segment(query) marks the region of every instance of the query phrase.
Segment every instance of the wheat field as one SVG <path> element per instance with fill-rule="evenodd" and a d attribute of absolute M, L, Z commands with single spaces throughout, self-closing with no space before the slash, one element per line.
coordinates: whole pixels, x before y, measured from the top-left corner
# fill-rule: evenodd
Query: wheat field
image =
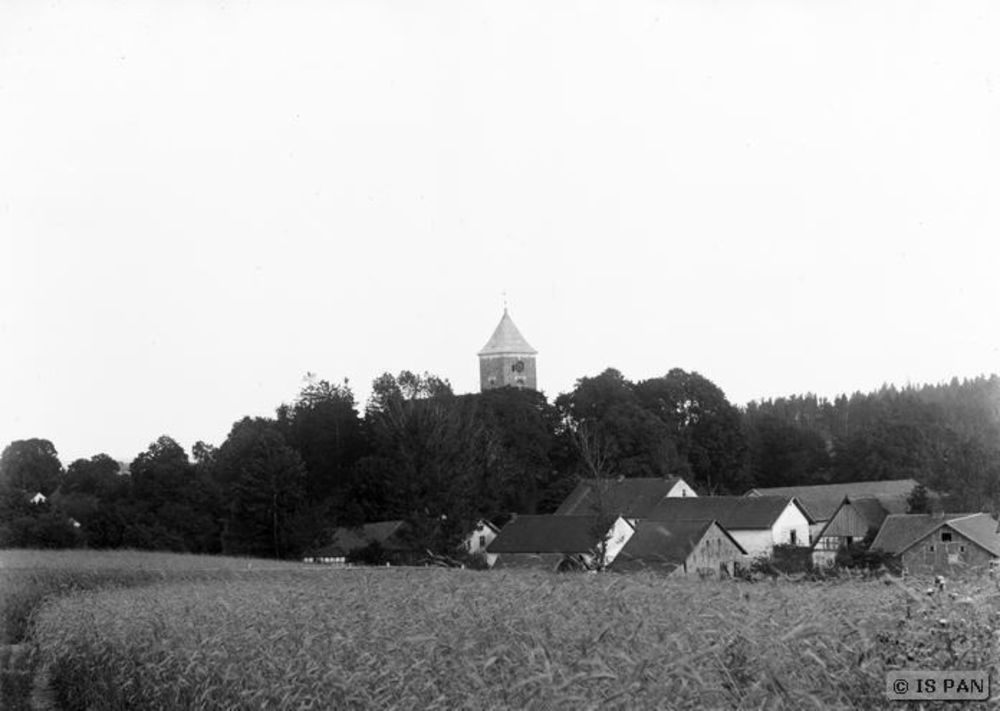
<path fill-rule="evenodd" d="M 993 584 L 971 582 L 927 596 L 920 581 L 744 582 L 672 581 L 653 576 L 479 572 L 428 568 L 331 569 L 283 564 L 247 568 L 247 562 L 185 567 L 181 556 L 166 567 L 146 566 L 160 577 L 49 596 L 32 614 L 27 634 L 38 670 L 44 669 L 61 709 L 503 709 L 899 708 L 885 699 L 885 672 L 902 668 L 997 670 L 999 618 Z"/>

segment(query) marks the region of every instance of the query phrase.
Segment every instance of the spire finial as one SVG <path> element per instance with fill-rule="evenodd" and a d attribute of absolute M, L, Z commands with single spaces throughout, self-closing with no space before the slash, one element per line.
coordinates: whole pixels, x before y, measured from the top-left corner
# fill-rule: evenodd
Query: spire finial
<path fill-rule="evenodd" d="M 505 289 L 504 289 L 502 293 L 504 309 L 505 314 L 506 313 L 508 309 L 507 297 L 507 293 Z"/>

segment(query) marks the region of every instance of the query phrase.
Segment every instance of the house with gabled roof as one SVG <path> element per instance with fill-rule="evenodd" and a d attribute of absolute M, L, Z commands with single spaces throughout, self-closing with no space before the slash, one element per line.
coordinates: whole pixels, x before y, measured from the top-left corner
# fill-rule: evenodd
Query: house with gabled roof
<path fill-rule="evenodd" d="M 645 518 L 651 509 L 663 499 L 674 497 L 698 497 L 693 488 L 680 477 L 634 478 L 619 477 L 604 479 L 582 479 L 555 512 L 555 515 L 591 515 L 608 514 L 621 515 L 627 518 Z"/>
<path fill-rule="evenodd" d="M 746 562 L 746 552 L 732 536 L 714 520 L 662 520 L 644 519 L 634 522 L 635 532 L 609 566 L 609 570 L 616 572 L 651 571 L 676 576 L 692 576 L 707 577 L 735 575 Z"/>
<path fill-rule="evenodd" d="M 789 545 L 805 547 L 809 545 L 809 530 L 812 520 L 808 513 L 794 497 L 770 496 L 747 497 L 735 496 L 713 496 L 688 498 L 665 498 L 650 510 L 644 518 L 668 521 L 699 520 L 715 520 L 729 533 L 750 556 L 771 556 L 775 545 Z"/>
<path fill-rule="evenodd" d="M 871 545 L 871 549 L 884 551 L 898 558 L 904 571 L 913 574 L 935 574 L 952 575 L 976 569 L 984 569 L 1000 557 L 1000 537 L 997 520 L 985 513 L 962 514 L 937 514 L 894 514 L 887 516 Z"/>
<path fill-rule="evenodd" d="M 635 531 L 633 526 L 621 516 L 611 517 L 564 515 L 522 515 L 513 519 L 504 526 L 496 538 L 487 546 L 487 552 L 497 556 L 494 568 L 535 568 L 552 571 L 560 570 L 567 566 L 573 567 L 592 568 L 602 563 L 605 567 L 612 562 Z"/>
<path fill-rule="evenodd" d="M 815 566 L 828 567 L 834 565 L 838 552 L 875 535 L 888 515 L 906 511 L 892 511 L 892 502 L 887 502 L 875 497 L 865 497 L 857 498 L 845 497 L 831 518 L 816 536 L 812 558 Z"/>
<path fill-rule="evenodd" d="M 760 496 L 794 496 L 808 512 L 813 521 L 810 532 L 811 541 L 818 540 L 820 533 L 838 510 L 845 497 L 856 498 L 877 498 L 890 513 L 904 513 L 908 511 L 908 498 L 919 483 L 913 479 L 853 482 L 819 485 L 755 488 L 746 493 L 747 497 Z M 929 492 L 933 500 L 933 492 Z"/>
<path fill-rule="evenodd" d="M 483 556 L 488 567 L 492 567 L 496 561 L 496 555 L 487 552 L 487 547 L 497 536 L 500 530 L 492 523 L 485 519 L 478 519 L 470 528 L 461 543 L 461 548 L 466 552 L 472 555 Z"/>

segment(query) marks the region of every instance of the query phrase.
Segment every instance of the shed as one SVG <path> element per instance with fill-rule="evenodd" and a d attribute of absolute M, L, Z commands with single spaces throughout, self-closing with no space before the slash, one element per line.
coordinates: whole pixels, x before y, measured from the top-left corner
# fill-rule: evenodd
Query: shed
<path fill-rule="evenodd" d="M 833 566 L 837 552 L 865 539 L 878 531 L 887 516 L 891 513 L 890 509 L 881 499 L 873 497 L 857 498 L 844 497 L 839 507 L 817 536 L 814 544 L 813 563 L 818 566 Z"/>
<path fill-rule="evenodd" d="M 616 572 L 652 571 L 670 575 L 710 577 L 718 575 L 733 576 L 746 561 L 746 552 L 732 536 L 715 520 L 675 520 L 671 521 L 644 519 L 636 522 L 634 534 L 611 564 L 609 569 Z"/>

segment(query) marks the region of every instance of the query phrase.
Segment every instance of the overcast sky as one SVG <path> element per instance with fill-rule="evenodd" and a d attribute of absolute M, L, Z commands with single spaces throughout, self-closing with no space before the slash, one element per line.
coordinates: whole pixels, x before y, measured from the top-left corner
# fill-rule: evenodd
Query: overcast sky
<path fill-rule="evenodd" d="M 235 419 L 266 414 L 295 397 L 305 372 L 350 383 L 363 406 L 373 378 L 385 371 L 427 370 L 449 379 L 458 393 L 478 388 L 477 355 L 501 316 L 506 290 L 513 319 L 538 353 L 539 385 L 551 398 L 611 365 L 635 380 L 661 375 L 673 367 L 699 371 L 736 402 L 810 391 L 824 395 L 997 372 L 1000 357 L 1000 6 L 995 2 L 760 1 L 562 2 L 379 1 L 327 2 L 48 2 L 5 0 L 0 3 L 0 443 L 37 436 L 53 440 L 64 462 L 102 452 L 128 461 L 163 433 L 189 449 L 197 439 L 220 445 Z"/>

